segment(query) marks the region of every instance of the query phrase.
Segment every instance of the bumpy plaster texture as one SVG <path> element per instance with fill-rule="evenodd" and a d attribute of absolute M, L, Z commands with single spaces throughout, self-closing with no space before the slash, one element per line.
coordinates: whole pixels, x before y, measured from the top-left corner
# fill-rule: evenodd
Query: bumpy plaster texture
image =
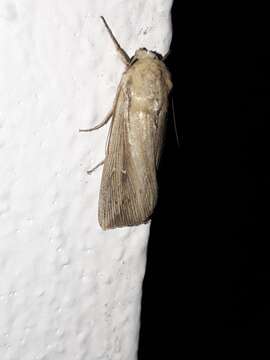
<path fill-rule="evenodd" d="M 127 52 L 132 55 L 136 48 L 144 46 L 164 54 L 168 51 L 171 38 L 170 11 L 173 0 L 0 0 L 0 356 L 1 360 L 135 360 L 137 350 L 142 279 L 144 275 L 149 224 L 131 228 L 124 228 L 103 232 L 97 223 L 98 192 L 101 176 L 101 168 L 90 176 L 86 174 L 87 170 L 103 159 L 108 126 L 95 133 L 78 133 L 78 129 L 93 126 L 102 120 L 111 107 L 116 90 L 124 68 L 99 17 L 104 15 Z"/>

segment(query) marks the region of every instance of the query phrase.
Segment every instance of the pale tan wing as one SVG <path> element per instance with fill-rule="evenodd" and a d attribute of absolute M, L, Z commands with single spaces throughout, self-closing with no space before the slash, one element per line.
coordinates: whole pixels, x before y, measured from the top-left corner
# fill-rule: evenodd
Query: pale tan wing
<path fill-rule="evenodd" d="M 162 90 L 160 96 L 162 100 L 161 106 L 156 115 L 156 120 L 158 125 L 157 130 L 155 137 L 155 145 L 156 167 L 158 167 L 160 159 L 164 141 L 164 136 L 166 129 L 166 123 L 167 123 L 166 119 L 168 107 L 168 97 L 173 85 L 171 80 L 171 76 L 164 63 L 161 62 L 160 65 L 162 70 L 160 74 L 161 74 L 160 79 L 160 83 L 162 83 Z"/>
<path fill-rule="evenodd" d="M 156 120 L 157 124 L 158 124 L 157 129 L 155 136 L 155 142 L 154 146 L 155 150 L 155 154 L 156 168 L 158 168 L 159 163 L 163 147 L 164 140 L 164 136 L 166 129 L 166 119 L 168 106 L 168 102 L 167 97 L 164 97 L 164 102 L 163 102 L 160 110 L 156 116 Z"/>
<path fill-rule="evenodd" d="M 128 85 L 122 86 L 120 83 L 120 87 L 111 126 L 110 137 L 102 177 L 99 201 L 99 223 L 103 229 L 107 229 L 117 227 L 137 225 L 147 221 L 151 215 L 155 206 L 157 198 L 156 166 L 157 150 L 156 148 L 162 139 L 156 139 L 163 135 L 163 127 L 157 127 L 154 119 L 150 115 L 144 114 L 146 120 L 142 123 L 138 122 L 139 113 L 132 110 L 132 99 Z"/>

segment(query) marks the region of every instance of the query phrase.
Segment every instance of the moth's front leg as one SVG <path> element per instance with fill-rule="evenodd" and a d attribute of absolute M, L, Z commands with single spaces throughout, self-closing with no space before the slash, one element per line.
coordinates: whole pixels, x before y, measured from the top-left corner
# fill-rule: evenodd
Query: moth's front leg
<path fill-rule="evenodd" d="M 102 127 L 109 121 L 113 114 L 113 111 L 115 110 L 111 110 L 107 115 L 104 120 L 104 121 L 101 122 L 101 123 L 94 127 L 89 129 L 79 129 L 79 132 L 87 132 L 91 131 L 96 130 Z"/>

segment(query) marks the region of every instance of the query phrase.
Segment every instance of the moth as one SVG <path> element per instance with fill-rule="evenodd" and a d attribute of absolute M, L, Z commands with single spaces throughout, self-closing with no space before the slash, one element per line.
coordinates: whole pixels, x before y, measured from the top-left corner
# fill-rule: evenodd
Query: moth
<path fill-rule="evenodd" d="M 105 19 L 101 18 L 120 56 L 126 67 L 119 84 L 112 109 L 102 123 L 90 129 L 84 129 L 79 131 L 91 131 L 99 129 L 111 119 L 107 145 L 105 159 L 87 173 L 92 172 L 100 166 L 104 165 L 102 175 L 99 199 L 98 217 L 101 228 L 105 230 L 120 227 L 137 225 L 148 222 L 156 205 L 158 192 L 157 179 L 157 170 L 160 158 L 166 122 L 166 115 L 168 107 L 168 97 L 172 87 L 171 75 L 163 62 L 165 58 L 156 52 L 141 48 L 136 51 L 133 57 L 129 57 L 119 44 Z"/>

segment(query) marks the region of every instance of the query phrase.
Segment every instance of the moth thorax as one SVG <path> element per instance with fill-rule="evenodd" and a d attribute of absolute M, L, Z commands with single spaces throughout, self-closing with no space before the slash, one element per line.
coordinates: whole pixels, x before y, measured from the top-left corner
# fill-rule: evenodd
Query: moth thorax
<path fill-rule="evenodd" d="M 146 48 L 141 48 L 137 50 L 136 51 L 134 57 L 134 58 L 139 59 L 147 58 L 158 59 L 160 60 L 162 57 L 162 56 L 155 52 L 147 50 Z"/>

